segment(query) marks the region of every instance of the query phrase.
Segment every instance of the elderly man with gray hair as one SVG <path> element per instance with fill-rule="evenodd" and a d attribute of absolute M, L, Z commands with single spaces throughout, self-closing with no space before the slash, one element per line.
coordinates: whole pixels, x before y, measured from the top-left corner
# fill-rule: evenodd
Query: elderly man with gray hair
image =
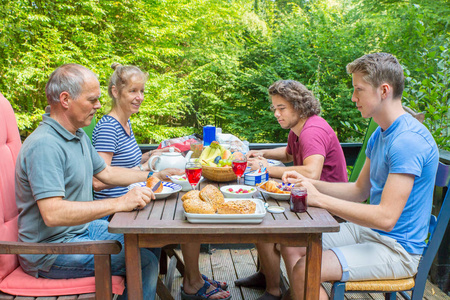
<path fill-rule="evenodd" d="M 108 222 L 99 218 L 121 211 L 129 211 L 146 206 L 155 197 L 151 189 L 144 187 L 135 188 L 120 197 L 93 201 L 92 188 L 92 176 L 108 184 L 123 186 L 146 180 L 148 172 L 117 167 L 108 166 L 93 147 L 88 136 L 80 128 L 89 125 L 95 113 L 101 106 L 99 100 L 101 93 L 98 79 L 94 73 L 81 65 L 67 64 L 56 69 L 51 75 L 46 87 L 47 100 L 51 108 L 50 113 L 43 114 L 43 120 L 38 127 L 25 141 L 20 151 L 16 166 L 16 200 L 19 211 L 19 240 L 25 242 L 41 242 L 66 243 L 99 240 L 117 240 L 124 244 L 124 235 L 108 233 Z M 50 278 L 73 278 L 94 276 L 94 255 L 20 255 L 20 264 L 25 271 L 32 276 Z M 158 260 L 152 252 L 146 249 L 141 249 L 143 287 L 145 299 L 155 299 L 158 272 Z M 112 274 L 117 275 L 125 275 L 125 266 L 124 249 L 120 253 L 111 257 Z M 127 299 L 126 290 L 122 298 Z M 166 174 L 155 174 L 160 177 Z"/>

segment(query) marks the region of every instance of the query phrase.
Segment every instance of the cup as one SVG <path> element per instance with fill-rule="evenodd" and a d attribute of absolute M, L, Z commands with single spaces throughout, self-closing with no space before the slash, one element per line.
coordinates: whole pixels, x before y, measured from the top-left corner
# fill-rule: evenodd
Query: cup
<path fill-rule="evenodd" d="M 297 213 L 302 213 L 307 211 L 307 191 L 305 187 L 294 187 L 291 189 L 290 202 L 290 210 Z"/>
<path fill-rule="evenodd" d="M 203 146 L 209 146 L 216 138 L 216 127 L 211 125 L 208 125 L 203 127 Z"/>

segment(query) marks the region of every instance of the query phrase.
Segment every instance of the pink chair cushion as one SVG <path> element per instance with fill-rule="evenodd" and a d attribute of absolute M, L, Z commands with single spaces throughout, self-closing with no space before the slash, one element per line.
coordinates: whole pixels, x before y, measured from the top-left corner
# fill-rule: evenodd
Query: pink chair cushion
<path fill-rule="evenodd" d="M 17 255 L 9 254 L 0 255 L 0 282 L 19 266 L 18 258 Z M 14 219 L 4 224 L 0 225 L 0 240 L 5 241 L 11 241 L 16 242 L 18 239 L 18 234 L 17 221 L 18 215 Z"/>
<path fill-rule="evenodd" d="M 28 296 L 50 296 L 67 295 L 91 293 L 95 293 L 95 278 L 91 277 L 72 279 L 52 279 L 36 278 L 27 274 L 19 267 L 0 283 L 0 290 L 5 293 L 13 295 Z M 113 293 L 121 295 L 125 288 L 123 276 L 112 276 L 113 289 Z"/>

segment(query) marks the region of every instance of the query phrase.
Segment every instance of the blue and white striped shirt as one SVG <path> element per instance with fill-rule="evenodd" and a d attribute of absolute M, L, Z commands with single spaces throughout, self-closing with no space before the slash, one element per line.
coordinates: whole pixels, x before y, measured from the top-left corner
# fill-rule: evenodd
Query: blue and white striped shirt
<path fill-rule="evenodd" d="M 128 135 L 124 128 L 116 119 L 108 115 L 104 115 L 96 125 L 93 132 L 92 141 L 95 148 L 98 152 L 109 152 L 113 153 L 111 164 L 111 166 L 118 166 L 128 168 L 132 168 L 139 165 L 142 157 L 142 153 L 135 139 L 130 120 L 127 121 L 130 128 L 130 135 Z M 101 199 L 121 196 L 128 192 L 127 187 L 114 187 L 116 188 L 106 189 L 98 192 L 94 192 L 94 199 Z"/>

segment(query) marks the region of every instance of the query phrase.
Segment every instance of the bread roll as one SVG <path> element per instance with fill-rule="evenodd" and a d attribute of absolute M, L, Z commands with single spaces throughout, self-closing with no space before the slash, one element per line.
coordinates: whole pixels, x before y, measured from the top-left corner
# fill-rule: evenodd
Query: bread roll
<path fill-rule="evenodd" d="M 188 213 L 205 214 L 215 214 L 216 210 L 210 204 L 203 201 L 198 198 L 193 197 L 195 198 L 190 198 L 185 200 L 183 203 L 184 210 Z"/>
<path fill-rule="evenodd" d="M 222 203 L 224 203 L 224 197 L 221 191 L 216 187 L 212 185 L 208 185 L 202 189 L 199 194 L 201 199 L 202 200 L 210 204 L 216 211 Z"/>
<path fill-rule="evenodd" d="M 221 214 L 254 214 L 256 210 L 256 204 L 254 201 L 248 200 L 233 200 L 231 201 L 227 201 L 220 205 L 218 209 L 218 213 Z"/>
<path fill-rule="evenodd" d="M 184 202 L 186 200 L 194 198 L 200 199 L 199 193 L 201 192 L 198 190 L 192 190 L 188 192 L 181 197 L 181 200 Z"/>
<path fill-rule="evenodd" d="M 154 176 L 149 176 L 151 177 L 147 178 L 146 185 L 147 187 L 152 188 L 160 181 L 160 179 Z M 163 188 L 163 186 L 161 183 L 160 185 L 156 191 L 154 191 L 154 193 L 158 193 L 162 192 Z"/>

